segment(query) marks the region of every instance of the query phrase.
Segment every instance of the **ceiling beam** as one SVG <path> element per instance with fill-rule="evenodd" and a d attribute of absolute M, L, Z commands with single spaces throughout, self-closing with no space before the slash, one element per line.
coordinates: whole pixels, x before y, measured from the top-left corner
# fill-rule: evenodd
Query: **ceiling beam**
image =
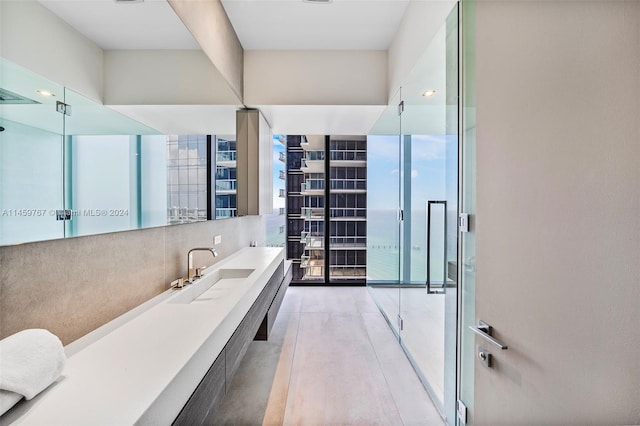
<path fill-rule="evenodd" d="M 241 104 L 243 99 L 243 73 L 244 51 L 220 1 L 216 0 L 167 0 L 171 6 L 206 54 L 237 96 Z"/>

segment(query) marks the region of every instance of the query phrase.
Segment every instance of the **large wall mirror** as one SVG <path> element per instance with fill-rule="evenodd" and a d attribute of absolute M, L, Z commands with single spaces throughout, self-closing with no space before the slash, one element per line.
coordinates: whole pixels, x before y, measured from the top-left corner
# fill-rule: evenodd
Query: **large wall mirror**
<path fill-rule="evenodd" d="M 235 137 L 231 135 L 218 136 L 211 134 L 167 134 L 139 122 L 121 113 L 92 101 L 70 89 L 54 83 L 12 63 L 0 58 L 1 83 L 0 90 L 0 245 L 5 245 L 208 220 L 235 216 Z"/>

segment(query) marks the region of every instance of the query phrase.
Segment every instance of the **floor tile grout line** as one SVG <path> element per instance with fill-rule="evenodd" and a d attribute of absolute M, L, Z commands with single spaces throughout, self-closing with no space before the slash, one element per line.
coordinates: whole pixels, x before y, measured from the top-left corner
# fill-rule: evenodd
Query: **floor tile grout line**
<path fill-rule="evenodd" d="M 392 391 L 386 374 L 385 373 L 377 351 L 375 346 L 373 343 L 369 330 L 365 324 L 365 319 L 362 312 L 358 312 L 360 319 L 361 320 L 367 336 L 367 339 L 372 350 L 381 373 L 384 379 L 387 389 L 395 407 L 399 418 L 403 425 L 405 424 L 403 419 L 395 397 Z M 381 312 L 377 314 L 382 315 Z M 366 293 L 371 297 L 368 292 Z"/>
<path fill-rule="evenodd" d="M 299 313 L 298 314 L 298 322 L 297 324 L 294 342 L 293 349 L 291 357 L 291 367 L 289 371 L 289 377 L 287 383 L 286 398 L 284 399 L 285 403 L 284 411 L 282 415 L 282 425 L 286 424 L 286 419 L 288 404 L 289 397 L 293 375 L 293 370 L 295 365 L 296 355 L 297 350 L 299 341 L 300 325 L 302 321 L 302 303 L 304 300 L 304 295 L 303 295 Z"/>
<path fill-rule="evenodd" d="M 394 333 L 394 338 L 397 342 L 400 349 L 420 383 L 422 388 L 424 389 L 427 395 L 428 401 L 431 405 L 435 411 L 440 417 L 443 425 L 447 425 L 442 415 L 436 407 L 435 403 L 432 397 L 426 387 L 424 383 L 418 377 L 418 373 L 410 358 L 410 357 L 402 342 L 402 339 L 400 335 L 396 334 L 396 330 L 394 330 L 383 312 L 385 308 L 380 305 L 379 306 L 375 300 L 374 301 L 378 309 L 377 313 L 381 316 L 387 325 L 389 332 Z M 385 298 L 394 302 L 394 299 L 387 294 L 382 293 Z M 370 296 L 374 299 L 373 295 L 371 293 Z"/>
<path fill-rule="evenodd" d="M 386 374 L 385 373 L 377 351 L 373 342 L 371 338 L 370 332 L 366 326 L 364 326 L 368 341 L 373 351 L 376 361 L 381 372 L 390 395 L 396 408 L 399 417 L 403 425 L 405 424 L 403 419 L 395 397 L 392 391 Z M 364 324 L 365 318 L 364 320 L 362 312 L 360 316 Z"/>

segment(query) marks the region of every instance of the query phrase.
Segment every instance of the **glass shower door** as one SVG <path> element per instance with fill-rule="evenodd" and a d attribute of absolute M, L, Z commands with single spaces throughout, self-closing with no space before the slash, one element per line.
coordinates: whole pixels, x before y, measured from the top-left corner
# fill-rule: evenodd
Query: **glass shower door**
<path fill-rule="evenodd" d="M 418 61 L 414 69 L 372 131 L 375 136 L 368 136 L 368 214 L 367 281 L 372 295 L 395 333 L 421 381 L 447 424 L 456 425 L 456 379 L 458 226 L 458 133 L 458 63 L 458 11 L 455 7 Z"/>
<path fill-rule="evenodd" d="M 389 106 L 380 118 L 372 132 L 367 139 L 367 285 L 373 298 L 396 334 L 400 332 L 398 319 L 400 295 L 401 246 L 400 241 L 400 139 L 400 92 L 398 91 L 391 100 Z"/>
<path fill-rule="evenodd" d="M 404 211 L 401 286 L 399 304 L 403 325 L 400 335 L 401 343 L 419 376 L 441 414 L 448 424 L 455 424 L 457 311 L 457 291 L 456 280 L 458 234 L 457 230 L 458 202 L 458 16 L 456 7 L 434 37 L 402 89 L 405 108 L 401 121 L 402 145 L 402 207 Z"/>
<path fill-rule="evenodd" d="M 462 108 L 461 127 L 463 134 L 461 149 L 461 181 L 462 193 L 460 199 L 462 211 L 468 214 L 469 220 L 469 232 L 461 233 L 460 246 L 460 311 L 459 316 L 460 320 L 459 351 L 459 398 L 467 407 L 466 425 L 473 425 L 474 401 L 474 367 L 476 360 L 474 333 L 468 327 L 476 324 L 475 313 L 475 279 L 476 275 L 475 248 L 475 225 L 474 221 L 476 208 L 475 187 L 476 171 L 475 173 L 476 133 L 474 33 L 475 29 L 475 9 L 474 2 L 464 2 L 461 9 L 463 57 L 462 76 L 463 103 Z"/>

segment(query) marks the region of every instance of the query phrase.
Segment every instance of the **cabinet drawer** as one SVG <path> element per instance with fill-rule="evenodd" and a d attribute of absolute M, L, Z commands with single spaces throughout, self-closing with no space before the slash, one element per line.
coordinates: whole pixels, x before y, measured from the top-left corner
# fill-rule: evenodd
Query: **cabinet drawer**
<path fill-rule="evenodd" d="M 173 423 L 173 425 L 188 426 L 199 424 L 212 423 L 213 418 L 217 409 L 224 397 L 226 389 L 225 364 L 225 357 L 223 351 L 216 359 L 202 380 Z"/>

